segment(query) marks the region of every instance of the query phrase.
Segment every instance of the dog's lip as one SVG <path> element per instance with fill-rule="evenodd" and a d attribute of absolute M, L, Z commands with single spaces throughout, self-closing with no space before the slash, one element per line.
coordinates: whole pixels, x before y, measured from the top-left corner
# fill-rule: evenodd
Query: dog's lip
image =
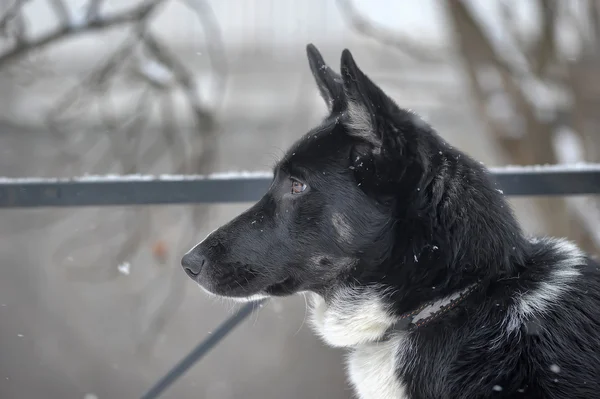
<path fill-rule="evenodd" d="M 284 279 L 277 283 L 267 286 L 264 291 L 269 295 L 278 296 L 285 296 L 290 295 L 294 293 L 298 290 L 299 285 L 297 280 L 290 276 Z"/>
<path fill-rule="evenodd" d="M 242 288 L 242 292 L 235 292 L 230 290 L 230 287 L 224 290 L 208 280 L 202 279 L 200 277 L 194 280 L 202 290 L 211 295 L 235 299 L 236 298 L 246 298 L 250 296 L 259 294 L 269 296 L 288 296 L 297 292 L 300 287 L 298 281 L 290 276 L 280 280 L 276 283 L 263 286 L 264 287 L 256 292 L 256 287 L 247 291 L 244 290 L 245 286 L 241 284 L 237 284 Z"/>

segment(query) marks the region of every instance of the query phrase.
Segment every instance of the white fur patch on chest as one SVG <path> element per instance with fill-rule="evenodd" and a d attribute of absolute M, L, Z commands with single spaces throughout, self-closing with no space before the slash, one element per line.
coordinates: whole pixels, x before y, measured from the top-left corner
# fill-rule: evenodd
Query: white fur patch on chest
<path fill-rule="evenodd" d="M 406 388 L 398 378 L 396 371 L 398 364 L 407 360 L 402 358 L 406 356 L 409 346 L 409 341 L 406 336 L 400 335 L 384 342 L 365 344 L 359 346 L 348 355 L 347 368 L 350 381 L 360 399 L 409 399 Z"/>
<path fill-rule="evenodd" d="M 404 385 L 398 378 L 395 368 L 405 359 L 400 359 L 406 351 L 408 340 L 405 335 L 397 335 L 383 342 L 375 342 L 383 337 L 397 319 L 391 315 L 381 297 L 385 293 L 375 287 L 345 288 L 338 292 L 326 303 L 323 298 L 315 294 L 311 294 L 312 313 L 311 322 L 315 330 L 325 342 L 332 346 L 352 348 L 347 361 L 349 379 L 360 399 L 408 399 Z"/>
<path fill-rule="evenodd" d="M 323 298 L 315 294 L 311 295 L 312 313 L 311 322 L 314 329 L 327 344 L 336 347 L 354 347 L 358 345 L 379 340 L 394 323 L 397 319 L 393 317 L 380 297 L 383 294 L 372 287 L 361 287 L 359 288 L 345 288 L 340 290 L 326 303 Z"/>

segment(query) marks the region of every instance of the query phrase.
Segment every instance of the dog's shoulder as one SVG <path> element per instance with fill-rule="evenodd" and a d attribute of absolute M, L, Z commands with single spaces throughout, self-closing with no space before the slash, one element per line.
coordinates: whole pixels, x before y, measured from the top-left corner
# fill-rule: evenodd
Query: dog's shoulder
<path fill-rule="evenodd" d="M 508 313 L 506 325 L 508 332 L 518 329 L 527 320 L 545 315 L 551 312 L 559 311 L 567 303 L 569 296 L 576 292 L 581 284 L 581 278 L 588 262 L 586 254 L 575 244 L 563 239 L 551 238 L 530 238 L 531 245 L 526 270 L 521 279 L 529 281 L 526 289 L 515 291 L 513 305 Z"/>
<path fill-rule="evenodd" d="M 499 375 L 497 386 L 507 391 L 525 393 L 534 397 L 579 398 L 595 397 L 600 389 L 600 383 L 594 376 L 600 367 L 600 357 L 597 352 L 600 347 L 600 273 L 597 263 L 576 245 L 564 239 L 550 238 L 533 238 L 531 243 L 526 274 L 520 277 L 529 283 L 513 291 L 512 303 L 505 312 L 501 323 L 483 328 L 480 333 L 472 334 L 467 346 L 471 348 L 478 347 L 495 361 L 493 367 L 487 367 L 484 357 L 472 362 L 473 366 L 479 365 L 479 369 L 473 368 L 471 375 L 480 378 L 487 371 L 490 376 Z M 469 355 L 463 349 L 460 356 Z M 461 381 L 460 373 L 455 381 Z"/>

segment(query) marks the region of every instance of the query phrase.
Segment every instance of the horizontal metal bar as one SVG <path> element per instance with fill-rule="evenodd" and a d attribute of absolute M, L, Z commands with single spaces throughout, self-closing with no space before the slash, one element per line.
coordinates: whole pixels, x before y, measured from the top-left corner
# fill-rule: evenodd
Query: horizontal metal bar
<path fill-rule="evenodd" d="M 0 208 L 54 207 L 179 204 L 206 203 L 228 203 L 251 202 L 258 200 L 269 187 L 272 176 L 269 172 L 238 172 L 233 173 L 208 175 L 124 175 L 88 176 L 73 178 L 0 178 Z M 559 165 L 492 168 L 491 171 L 505 195 L 521 196 L 591 195 L 600 193 L 600 164 L 583 164 L 581 165 Z"/>

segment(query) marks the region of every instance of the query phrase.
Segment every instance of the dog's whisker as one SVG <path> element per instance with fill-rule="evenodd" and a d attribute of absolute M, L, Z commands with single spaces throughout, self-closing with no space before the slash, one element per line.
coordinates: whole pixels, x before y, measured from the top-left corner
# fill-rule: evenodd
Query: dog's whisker
<path fill-rule="evenodd" d="M 299 327 L 295 333 L 294 332 L 293 336 L 296 336 L 300 331 L 304 325 L 306 321 L 308 316 L 308 312 L 309 308 L 308 303 L 305 292 L 302 292 L 301 294 L 303 298 L 305 306 L 305 310 L 303 319 Z"/>

